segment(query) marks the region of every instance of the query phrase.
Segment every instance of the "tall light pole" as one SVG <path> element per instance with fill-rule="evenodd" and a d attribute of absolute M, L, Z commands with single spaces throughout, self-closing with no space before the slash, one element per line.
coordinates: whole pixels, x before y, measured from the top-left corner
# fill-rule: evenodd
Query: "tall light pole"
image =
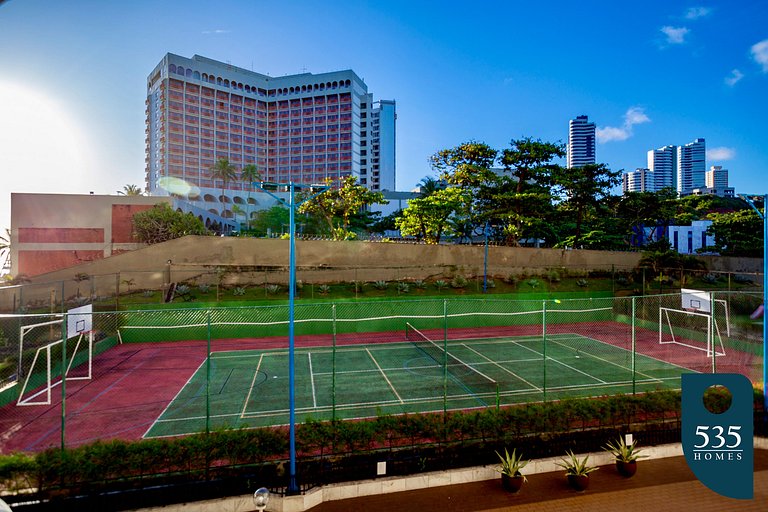
<path fill-rule="evenodd" d="M 760 211 L 753 200 L 761 196 L 755 195 L 739 194 L 741 198 L 749 204 L 763 221 L 763 304 L 764 308 L 768 306 L 768 201 L 768 194 L 762 195 L 763 205 L 763 212 Z M 767 315 L 763 312 L 763 382 L 764 410 L 768 415 L 768 367 L 766 359 L 768 359 L 768 320 Z"/>
<path fill-rule="evenodd" d="M 289 317 L 288 321 L 289 335 L 289 455 L 290 459 L 289 470 L 289 481 L 286 494 L 298 494 L 300 490 L 296 478 L 295 416 L 295 365 L 294 356 L 295 350 L 294 319 L 296 277 L 295 248 L 295 211 L 297 207 L 325 192 L 330 187 L 323 185 L 311 185 L 297 184 L 292 181 L 288 183 L 254 182 L 254 185 L 264 192 L 268 194 L 289 209 Z M 304 189 L 309 190 L 310 194 L 297 203 L 294 192 L 298 189 Z M 288 192 L 287 200 L 272 192 Z"/>

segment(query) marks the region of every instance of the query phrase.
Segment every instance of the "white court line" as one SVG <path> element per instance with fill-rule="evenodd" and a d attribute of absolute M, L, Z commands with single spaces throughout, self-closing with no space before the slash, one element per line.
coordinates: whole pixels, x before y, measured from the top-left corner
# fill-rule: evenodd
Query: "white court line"
<path fill-rule="evenodd" d="M 255 385 L 255 382 L 258 376 L 261 364 L 263 360 L 263 354 L 261 354 L 250 386 L 245 400 L 243 406 L 243 408 L 240 414 L 240 419 L 244 419 L 246 414 L 246 410 L 251 397 L 251 395 Z"/>
<path fill-rule="evenodd" d="M 312 392 L 313 404 L 313 408 L 317 408 L 317 403 L 315 387 L 314 376 L 312 365 L 311 352 L 308 351 L 307 353 L 309 364 L 309 369 L 311 386 Z"/>
<path fill-rule="evenodd" d="M 160 418 L 166 413 L 172 404 L 176 401 L 179 396 L 190 383 L 193 378 L 200 370 L 206 362 L 205 359 L 198 367 L 190 376 L 187 380 L 185 384 L 181 387 L 172 400 L 168 402 L 168 403 L 161 413 L 157 418 L 142 436 L 144 439 L 148 433 L 153 429 L 156 424 L 161 422 Z"/>
<path fill-rule="evenodd" d="M 494 361 L 483 354 L 465 344 L 461 345 L 470 350 L 484 359 L 493 364 L 534 389 L 540 392 L 542 391 L 542 389 L 530 382 L 523 378 L 519 376 L 515 373 L 500 365 L 498 362 Z"/>
<path fill-rule="evenodd" d="M 402 399 L 397 391 L 385 373 L 381 368 L 379 364 L 368 348 L 365 348 L 365 350 L 373 361 L 376 366 L 400 402 L 404 403 L 403 399 Z"/>
<path fill-rule="evenodd" d="M 552 342 L 562 346 L 593 358 L 618 367 L 624 370 L 632 372 L 632 369 L 590 353 L 590 352 L 581 351 L 577 348 L 558 341 L 552 340 Z M 587 337 L 584 338 L 592 341 L 596 341 L 610 347 L 613 347 L 631 354 L 631 351 L 627 351 L 621 347 L 609 344 Z M 634 373 L 653 380 L 660 381 L 660 380 L 653 377 L 642 372 L 635 370 Z"/>
<path fill-rule="evenodd" d="M 547 359 L 584 375 L 603 384 L 608 384 L 608 383 L 596 377 L 564 363 L 558 360 L 548 356 L 547 355 Z M 533 352 L 539 355 L 543 356 L 543 354 L 531 348 L 517 343 L 518 342 L 512 342 L 515 344 Z"/>

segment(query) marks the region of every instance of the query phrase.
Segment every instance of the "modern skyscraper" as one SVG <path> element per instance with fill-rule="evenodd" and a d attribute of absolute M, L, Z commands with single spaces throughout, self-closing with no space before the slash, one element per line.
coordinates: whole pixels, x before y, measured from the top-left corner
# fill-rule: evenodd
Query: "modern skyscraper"
<path fill-rule="evenodd" d="M 583 115 L 569 121 L 569 134 L 567 148 L 567 166 L 570 168 L 596 163 L 595 148 L 595 123 L 589 123 L 587 115 Z"/>
<path fill-rule="evenodd" d="M 212 177 L 211 168 L 219 159 L 227 159 L 238 171 L 246 165 L 255 164 L 264 181 L 311 183 L 353 175 L 370 190 L 395 189 L 395 101 L 374 101 L 364 82 L 351 70 L 315 74 L 307 73 L 277 77 L 272 77 L 196 55 L 190 59 L 168 53 L 148 76 L 146 109 L 146 186 L 150 194 L 187 196 L 200 206 L 225 218 L 233 218 L 233 205 L 247 203 L 246 192 L 251 184 L 233 180 L 226 183 Z"/>
<path fill-rule="evenodd" d="M 723 166 L 711 166 L 710 170 L 705 173 L 705 184 L 707 188 L 724 189 L 728 187 L 728 170 L 721 167 Z"/>
<path fill-rule="evenodd" d="M 671 188 L 675 186 L 674 178 L 677 167 L 677 146 L 671 145 L 648 151 L 647 156 L 647 167 L 653 176 L 653 184 L 647 184 L 646 191 L 658 191 L 668 187 Z"/>
<path fill-rule="evenodd" d="M 701 138 L 697 138 L 692 142 L 677 148 L 677 191 L 679 196 L 691 195 L 693 189 L 705 187 L 706 156 L 705 145 L 705 139 Z"/>

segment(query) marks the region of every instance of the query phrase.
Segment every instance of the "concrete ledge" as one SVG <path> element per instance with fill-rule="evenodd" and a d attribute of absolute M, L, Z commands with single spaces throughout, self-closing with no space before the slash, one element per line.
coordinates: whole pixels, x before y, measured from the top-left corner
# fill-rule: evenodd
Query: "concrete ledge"
<path fill-rule="evenodd" d="M 495 470 L 495 465 L 490 465 L 446 471 L 431 472 L 402 477 L 389 477 L 327 485 L 312 490 L 303 495 L 282 497 L 273 495 L 266 510 L 270 512 L 304 512 L 324 502 L 367 496 L 467 483 L 496 479 L 500 476 Z M 171 506 L 142 509 L 142 512 L 251 512 L 255 509 L 251 495 L 246 495 Z M 658 459 L 683 455 L 682 447 L 680 443 L 642 447 L 643 453 L 651 459 Z M 562 459 L 558 457 L 532 460 L 528 465 L 525 472 L 526 476 L 563 470 L 555 464 Z M 613 464 L 613 457 L 605 452 L 595 452 L 589 454 L 591 464 L 601 466 Z M 768 438 L 754 438 L 754 448 L 768 450 Z"/>

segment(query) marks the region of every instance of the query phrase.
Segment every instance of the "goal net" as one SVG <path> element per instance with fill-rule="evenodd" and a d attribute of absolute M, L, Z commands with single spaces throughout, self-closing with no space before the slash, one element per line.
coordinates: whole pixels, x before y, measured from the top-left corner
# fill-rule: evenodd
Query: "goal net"
<path fill-rule="evenodd" d="M 730 336 L 730 322 L 728 305 L 725 300 L 716 299 L 710 302 L 706 308 L 696 308 L 690 307 L 683 309 L 664 307 L 659 307 L 659 344 L 673 344 L 704 352 L 707 357 L 726 356 L 723 338 Z"/>
<path fill-rule="evenodd" d="M 64 381 L 91 380 L 93 375 L 93 334 L 90 309 L 81 311 L 77 308 L 69 311 L 67 332 L 63 333 L 63 319 L 50 320 L 20 327 L 19 346 L 19 363 L 17 380 L 21 385 L 17 401 L 17 406 L 42 405 L 50 405 L 52 401 L 52 391 Z"/>

